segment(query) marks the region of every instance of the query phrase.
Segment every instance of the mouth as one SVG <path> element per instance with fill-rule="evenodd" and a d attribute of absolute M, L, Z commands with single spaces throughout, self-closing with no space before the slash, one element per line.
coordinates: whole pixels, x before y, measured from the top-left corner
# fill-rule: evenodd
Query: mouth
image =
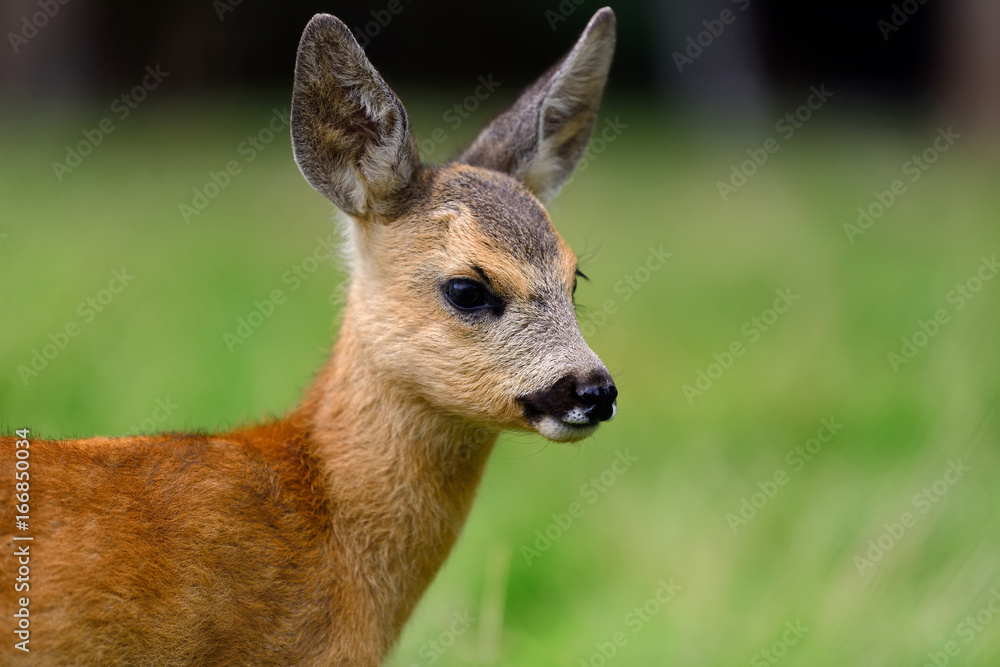
<path fill-rule="evenodd" d="M 617 410 L 616 402 L 611 406 L 611 415 L 601 419 L 604 415 L 596 416 L 592 412 L 576 407 L 566 412 L 561 416 L 533 411 L 526 406 L 525 415 L 532 427 L 540 434 L 550 440 L 557 442 L 576 442 L 590 436 L 597 430 L 601 423 L 613 419 Z"/>
<path fill-rule="evenodd" d="M 550 415 L 544 415 L 540 418 L 535 420 L 532 425 L 538 433 L 550 440 L 557 442 L 576 442 L 590 436 L 598 429 L 600 422 L 590 422 L 578 423 L 558 419 Z"/>

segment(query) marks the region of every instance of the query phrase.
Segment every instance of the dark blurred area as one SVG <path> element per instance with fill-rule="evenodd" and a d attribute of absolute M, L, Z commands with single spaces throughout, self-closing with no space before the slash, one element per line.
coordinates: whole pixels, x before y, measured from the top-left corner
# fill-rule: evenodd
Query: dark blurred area
<path fill-rule="evenodd" d="M 1 96 L 9 100 L 55 100 L 119 92 L 133 85 L 146 66 L 159 64 L 172 75 L 170 95 L 197 95 L 239 88 L 276 90 L 289 87 L 298 37 L 309 17 L 318 12 L 333 13 L 346 22 L 394 87 L 427 89 L 465 87 L 481 74 L 525 84 L 539 73 L 539 63 L 551 62 L 566 51 L 602 1 L 564 0 L 473 3 L 448 0 L 425 4 L 414 0 L 364 0 L 356 2 L 301 0 L 267 4 L 248 0 L 182 0 L 170 3 L 139 3 L 116 0 L 4 0 L 0 17 L 8 43 L 0 65 Z M 825 84 L 865 108 L 905 109 L 919 115 L 947 110 L 985 125 L 1000 118 L 1000 5 L 992 0 L 930 0 L 807 2 L 788 0 L 620 0 L 612 4 L 619 18 L 619 47 L 613 75 L 613 90 L 639 93 L 700 110 L 752 116 L 778 94 L 799 95 L 811 85 Z"/>

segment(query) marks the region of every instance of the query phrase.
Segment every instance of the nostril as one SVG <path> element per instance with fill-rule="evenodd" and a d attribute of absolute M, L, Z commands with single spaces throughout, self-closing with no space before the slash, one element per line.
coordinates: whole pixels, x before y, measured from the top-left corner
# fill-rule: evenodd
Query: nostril
<path fill-rule="evenodd" d="M 577 388 L 577 395 L 581 403 L 589 406 L 594 405 L 603 399 L 604 392 L 603 388 L 591 385 L 592 386 L 582 386 Z"/>
<path fill-rule="evenodd" d="M 618 395 L 618 391 L 614 384 L 609 381 L 607 385 L 590 384 L 577 387 L 576 393 L 581 404 L 588 408 L 588 415 L 592 421 L 606 421 L 612 418 L 615 412 L 615 401 Z"/>
<path fill-rule="evenodd" d="M 608 386 L 586 385 L 577 388 L 577 394 L 581 402 L 585 404 L 595 404 L 599 402 L 612 401 L 616 399 L 618 395 L 617 389 L 613 383 Z"/>

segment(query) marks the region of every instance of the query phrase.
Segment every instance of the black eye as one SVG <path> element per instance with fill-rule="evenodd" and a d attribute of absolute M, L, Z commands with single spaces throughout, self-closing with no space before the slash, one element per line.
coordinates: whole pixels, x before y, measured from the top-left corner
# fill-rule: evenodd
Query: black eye
<path fill-rule="evenodd" d="M 583 273 L 578 268 L 575 272 L 575 275 L 572 290 L 574 296 L 577 289 L 578 283 L 577 278 L 582 278 L 589 281 L 589 278 Z"/>
<path fill-rule="evenodd" d="M 444 291 L 447 298 L 457 309 L 465 311 L 482 309 L 493 305 L 491 297 L 485 286 L 474 280 L 467 278 L 457 278 L 449 280 L 445 285 Z"/>

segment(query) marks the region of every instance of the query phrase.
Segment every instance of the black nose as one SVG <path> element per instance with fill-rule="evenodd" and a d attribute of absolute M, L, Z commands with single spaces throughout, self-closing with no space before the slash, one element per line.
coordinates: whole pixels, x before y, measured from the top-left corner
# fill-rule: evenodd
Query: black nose
<path fill-rule="evenodd" d="M 563 376 L 548 388 L 530 394 L 522 395 L 517 399 L 523 407 L 525 416 L 531 423 L 535 423 L 547 416 L 554 418 L 569 427 L 592 428 L 595 424 L 611 419 L 615 414 L 618 392 L 607 370 L 600 369 L 582 377 L 574 373 Z"/>
<path fill-rule="evenodd" d="M 586 408 L 588 417 L 593 421 L 607 421 L 614 416 L 616 399 L 618 395 L 617 389 L 610 377 L 605 377 L 586 383 L 582 383 L 577 386 L 576 394 L 580 404 Z"/>

